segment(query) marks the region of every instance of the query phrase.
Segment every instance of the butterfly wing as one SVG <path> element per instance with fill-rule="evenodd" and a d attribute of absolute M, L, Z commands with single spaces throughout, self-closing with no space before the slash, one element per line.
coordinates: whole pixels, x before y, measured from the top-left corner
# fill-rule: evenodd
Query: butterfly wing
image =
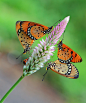
<path fill-rule="evenodd" d="M 48 65 L 47 70 L 50 69 L 55 72 L 65 77 L 69 78 L 74 79 L 78 78 L 79 74 L 78 70 L 77 69 L 74 65 L 70 63 L 68 64 L 59 62 L 59 60 L 57 60 L 53 63 L 49 64 L 49 67 Z"/>
<path fill-rule="evenodd" d="M 20 29 L 28 35 L 31 39 L 36 40 L 44 36 L 45 34 L 50 32 L 53 27 L 54 26 L 49 27 L 45 26 L 44 25 L 33 22 L 27 21 L 19 21 L 16 23 L 20 25 Z"/>
<path fill-rule="evenodd" d="M 40 24 L 28 21 L 17 21 L 16 24 L 16 31 L 20 42 L 24 49 L 24 53 L 29 50 L 28 47 L 30 47 L 34 42 L 36 40 L 44 36 L 45 34 L 50 32 L 53 27 L 52 26 L 50 27 L 45 26 Z"/>
<path fill-rule="evenodd" d="M 58 45 L 58 51 L 57 56 L 58 54 L 58 60 L 59 58 L 60 62 L 65 63 L 74 62 L 74 63 L 78 62 L 82 62 L 82 58 L 78 55 L 80 54 L 78 54 L 69 47 L 66 45 L 61 42 L 63 41 L 60 41 Z"/>
<path fill-rule="evenodd" d="M 34 40 L 33 40 L 27 35 L 22 31 L 18 33 L 18 37 L 21 44 L 24 49 L 24 50 L 23 54 L 24 53 L 27 51 L 29 51 L 31 46 L 34 42 Z"/>

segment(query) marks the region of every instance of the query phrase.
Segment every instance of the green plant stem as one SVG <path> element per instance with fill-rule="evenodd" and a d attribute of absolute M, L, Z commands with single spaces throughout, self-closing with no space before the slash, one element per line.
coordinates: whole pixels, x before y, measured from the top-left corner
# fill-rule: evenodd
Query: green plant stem
<path fill-rule="evenodd" d="M 2 98 L 0 101 L 0 103 L 4 103 L 3 102 L 12 91 L 20 82 L 25 76 L 23 74 L 16 82 L 8 91 Z"/>

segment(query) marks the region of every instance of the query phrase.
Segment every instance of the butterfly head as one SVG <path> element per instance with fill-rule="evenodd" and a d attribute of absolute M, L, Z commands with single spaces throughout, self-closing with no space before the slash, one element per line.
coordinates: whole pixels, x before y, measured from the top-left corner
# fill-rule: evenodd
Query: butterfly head
<path fill-rule="evenodd" d="M 53 26 L 49 27 L 48 28 L 48 29 L 42 32 L 45 34 L 48 33 L 49 34 L 53 27 Z"/>
<path fill-rule="evenodd" d="M 53 63 L 49 63 L 48 67 L 45 69 L 48 70 L 51 68 L 52 64 Z"/>
<path fill-rule="evenodd" d="M 49 27 L 48 28 L 48 32 L 52 30 L 53 28 L 53 26 Z"/>
<path fill-rule="evenodd" d="M 56 46 L 60 49 L 58 50 L 62 50 L 62 46 L 63 44 L 61 39 L 60 41 L 57 45 L 59 46 Z"/>

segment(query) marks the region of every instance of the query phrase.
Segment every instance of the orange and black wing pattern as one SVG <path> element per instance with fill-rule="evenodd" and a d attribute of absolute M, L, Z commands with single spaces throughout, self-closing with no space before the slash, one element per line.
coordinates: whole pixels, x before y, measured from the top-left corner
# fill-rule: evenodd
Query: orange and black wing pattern
<path fill-rule="evenodd" d="M 76 52 L 66 45 L 62 43 L 62 42 L 61 40 L 58 44 L 58 51 L 57 55 L 60 62 L 63 63 L 67 63 L 72 62 L 77 63 L 78 62 L 82 62 L 82 59 L 79 54 L 76 53 Z"/>
<path fill-rule="evenodd" d="M 78 54 L 69 47 L 66 45 L 62 43 L 62 42 L 61 40 L 58 44 L 58 53 L 57 51 L 58 60 L 54 61 L 53 63 L 49 63 L 48 68 L 47 66 L 47 70 L 51 69 L 53 71 L 65 77 L 73 79 L 77 79 L 79 77 L 79 73 L 76 67 L 71 63 L 69 62 L 75 62 L 73 63 L 82 62 L 82 58 L 78 55 L 80 54 Z"/>
<path fill-rule="evenodd" d="M 79 77 L 79 73 L 77 69 L 74 65 L 70 63 L 66 64 L 67 63 L 62 63 L 58 60 L 57 60 L 54 62 L 49 64 L 47 68 L 47 70 L 50 69 L 55 72 L 65 77 L 73 79 L 77 79 Z"/>
<path fill-rule="evenodd" d="M 29 50 L 31 46 L 34 42 L 35 40 L 39 39 L 45 35 L 46 33 L 50 33 L 53 27 L 54 26 L 49 27 L 36 23 L 28 21 L 17 21 L 16 24 L 16 30 L 19 40 L 21 44 L 24 49 L 24 53 Z"/>

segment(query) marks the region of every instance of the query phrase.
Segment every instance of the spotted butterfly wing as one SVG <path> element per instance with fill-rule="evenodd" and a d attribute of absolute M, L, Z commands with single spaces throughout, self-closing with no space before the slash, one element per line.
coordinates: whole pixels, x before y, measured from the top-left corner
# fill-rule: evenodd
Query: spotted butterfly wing
<path fill-rule="evenodd" d="M 70 63 L 66 64 L 67 63 L 62 63 L 58 60 L 57 60 L 54 62 L 49 64 L 47 68 L 47 70 L 50 69 L 55 72 L 63 76 L 68 78 L 75 79 L 79 77 L 79 73 L 77 69 L 74 65 Z"/>
<path fill-rule="evenodd" d="M 69 47 L 66 45 L 62 43 L 62 42 L 61 40 L 58 44 L 58 50 L 57 57 L 58 55 L 58 60 L 63 63 L 67 63 L 74 62 L 74 63 L 78 62 L 82 62 L 82 59 L 79 54 L 78 54 Z"/>
<path fill-rule="evenodd" d="M 26 51 L 28 51 L 33 43 L 34 43 L 34 41 L 44 36 L 45 34 L 50 32 L 53 27 L 54 26 L 49 27 L 36 23 L 28 21 L 17 21 L 16 24 L 16 31 L 20 42 L 24 49 L 24 52 L 22 53 L 26 53 Z"/>
<path fill-rule="evenodd" d="M 29 51 L 30 47 L 34 42 L 34 40 L 33 40 L 27 35 L 23 32 L 21 31 L 20 35 L 19 33 L 20 36 L 18 37 L 23 48 L 24 48 L 24 52 L 22 53 L 26 53 L 26 51 Z"/>

